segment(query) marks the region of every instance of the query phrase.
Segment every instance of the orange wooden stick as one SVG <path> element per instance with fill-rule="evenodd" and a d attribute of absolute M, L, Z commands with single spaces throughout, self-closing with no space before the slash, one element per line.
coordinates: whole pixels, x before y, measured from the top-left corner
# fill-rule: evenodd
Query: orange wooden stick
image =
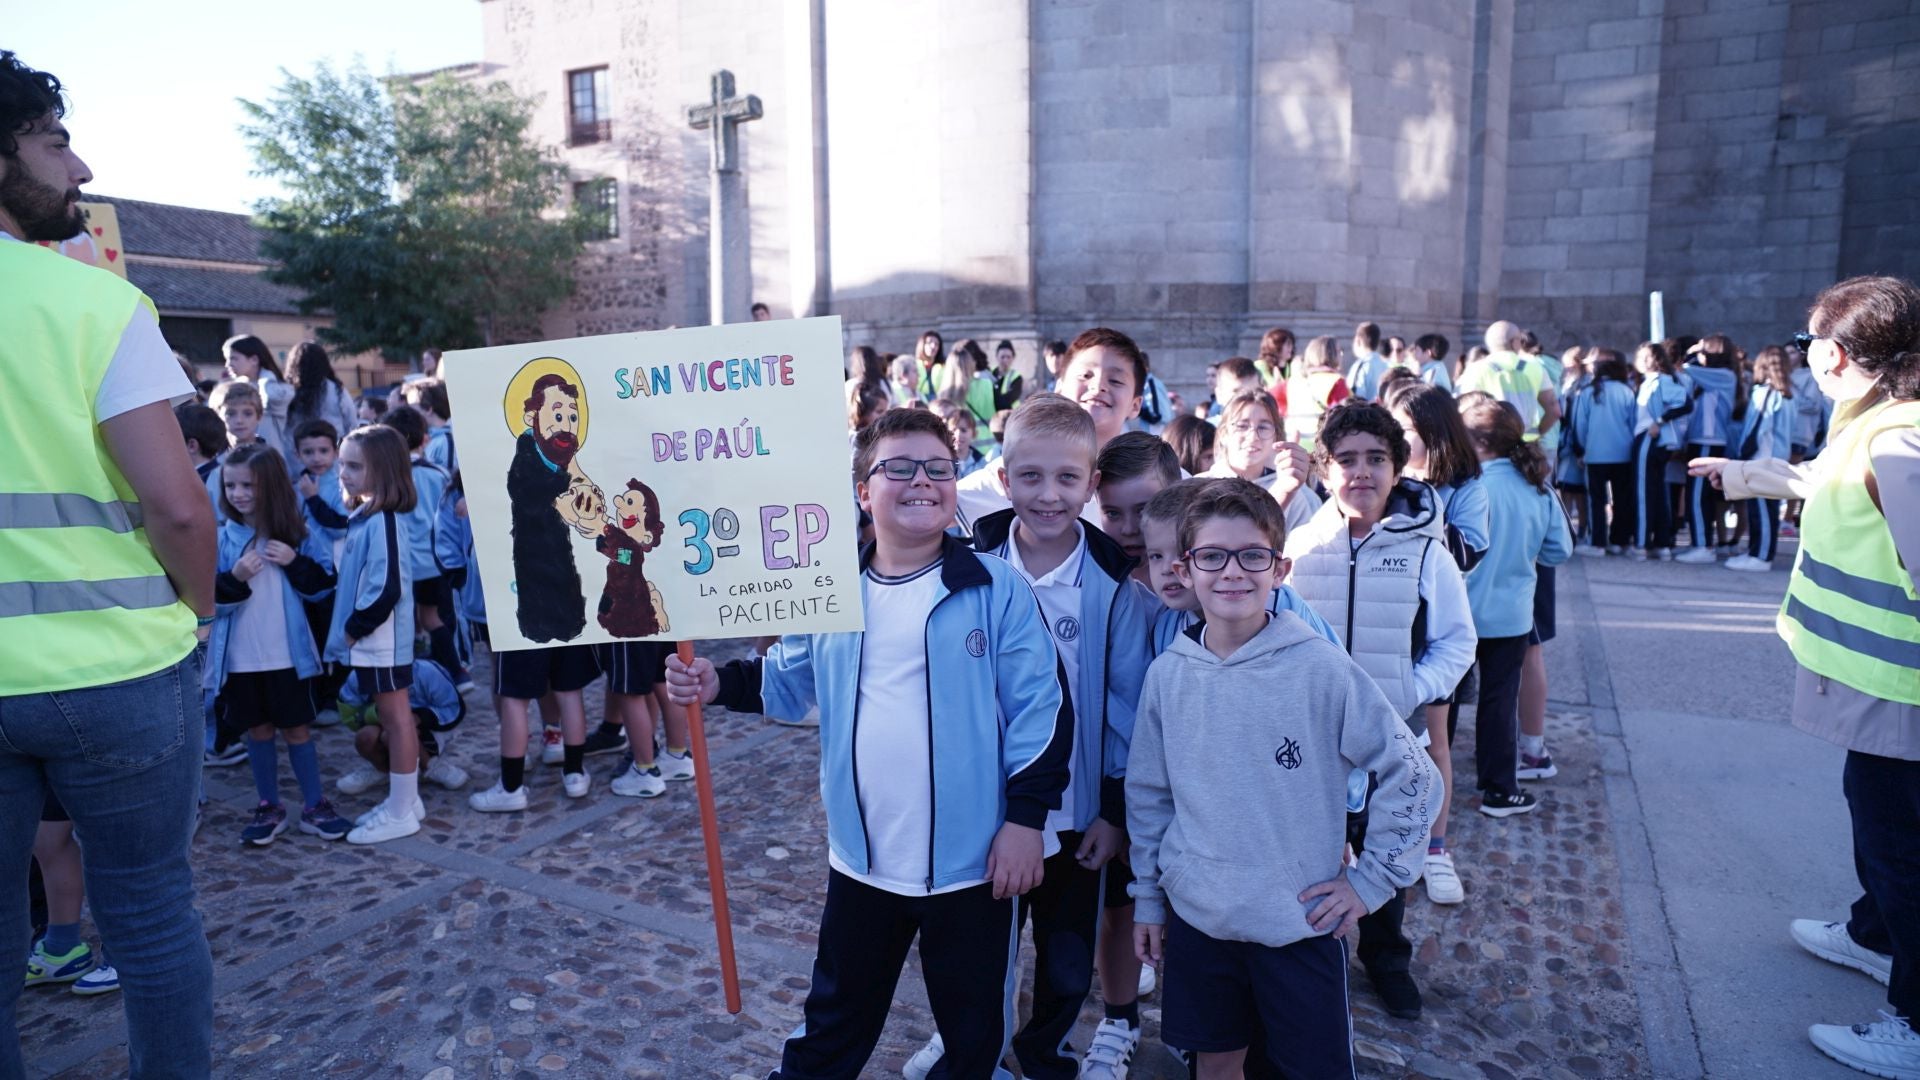
<path fill-rule="evenodd" d="M 695 776 L 727 1009 L 730 1014 L 740 1014 L 742 1006 L 721 849 L 719 844 L 717 816 L 701 706 L 697 702 L 687 707 L 691 749 L 696 771 Z M 691 666 L 695 658 L 691 641 L 678 641 L 675 646 L 681 663 Z"/>

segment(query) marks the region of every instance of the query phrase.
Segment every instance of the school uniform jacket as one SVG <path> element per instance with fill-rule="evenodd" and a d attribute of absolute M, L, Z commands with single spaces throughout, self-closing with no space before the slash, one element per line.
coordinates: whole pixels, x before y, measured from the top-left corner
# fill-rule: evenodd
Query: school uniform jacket
<path fill-rule="evenodd" d="M 1786 459 L 1791 457 L 1797 413 L 1794 401 L 1768 385 L 1760 384 L 1753 388 L 1738 447 L 1740 457 L 1747 459 L 1771 458 Z M 1749 439 L 1753 443 L 1749 453 Z"/>
<path fill-rule="evenodd" d="M 1644 380 L 1638 394 L 1639 413 L 1636 418 L 1635 435 L 1645 432 L 1656 422 L 1662 424 L 1657 440 L 1659 446 L 1670 452 L 1682 449 L 1685 444 L 1686 428 L 1685 419 L 1694 406 L 1689 389 L 1677 376 L 1657 372 Z"/>
<path fill-rule="evenodd" d="M 1738 390 L 1738 378 L 1734 372 L 1701 364 L 1689 364 L 1684 368 L 1694 387 L 1693 393 L 1696 403 L 1688 436 L 1690 442 L 1698 445 L 1724 447 L 1729 443 L 1732 407 Z"/>
<path fill-rule="evenodd" d="M 943 541 L 939 595 L 927 613 L 924 637 L 931 750 L 927 767 L 932 789 L 932 812 L 927 823 L 931 870 L 927 890 L 985 878 L 988 849 L 1004 821 L 1043 830 L 1048 812 L 1060 805 L 1074 742 L 1074 719 L 1055 650 L 1031 588 L 1004 560 L 976 553 L 955 537 Z M 870 873 L 870 847 L 854 769 L 860 683 L 863 678 L 888 678 L 888 673 L 862 671 L 863 632 L 785 636 L 764 658 L 733 662 L 720 669 L 718 703 L 732 710 L 799 719 L 817 702 L 820 708 L 821 786 L 831 853 L 856 874 Z M 873 556 L 871 546 L 861 554 L 862 572 Z"/>
<path fill-rule="evenodd" d="M 1569 441 L 1575 455 L 1584 458 L 1586 465 L 1616 465 L 1632 461 L 1632 440 L 1639 410 L 1635 392 L 1624 383 L 1609 379 L 1592 381 L 1577 393 L 1573 402 L 1574 424 L 1568 429 Z"/>
<path fill-rule="evenodd" d="M 302 507 L 310 529 L 320 529 L 329 542 L 344 536 L 348 521 L 348 512 L 340 485 L 339 468 L 336 460 L 336 464 L 319 476 L 312 477 L 317 490 L 314 495 L 303 500 Z"/>
<path fill-rule="evenodd" d="M 391 511 L 367 511 L 363 506 L 350 517 L 344 537 L 334 542 L 337 591 L 324 659 L 353 667 L 384 668 L 410 666 L 413 660 L 414 626 L 407 523 L 404 517 Z"/>
<path fill-rule="evenodd" d="M 1101 779 L 1074 785 L 1076 806 L 1070 808 L 1075 831 L 1084 831 L 1096 816 L 1118 827 L 1124 823 L 1124 776 L 1140 689 L 1152 657 L 1150 649 L 1155 602 L 1144 586 L 1129 576 L 1136 562 L 1110 537 L 1093 525 L 1082 522 L 1086 543 L 1086 561 L 1095 572 L 1083 573 L 1080 594 L 1080 637 L 1073 644 L 1079 649 L 1077 715 L 1071 767 L 1073 777 Z M 994 552 L 1007 543 L 1016 515 L 1010 508 L 977 521 L 973 540 L 976 551 Z"/>
<path fill-rule="evenodd" d="M 270 599 L 283 609 L 288 649 L 293 668 L 302 679 L 317 676 L 321 670 L 320 655 L 301 602 L 322 600 L 334 590 L 335 579 L 330 543 L 309 529 L 292 562 L 283 568 L 282 596 Z M 231 571 L 255 539 L 255 530 L 242 522 L 228 521 L 221 526 L 218 536 L 217 574 L 215 583 L 216 617 L 210 629 L 202 687 L 217 691 L 226 680 L 232 629 L 240 606 L 252 597 L 258 578 L 242 582 Z"/>

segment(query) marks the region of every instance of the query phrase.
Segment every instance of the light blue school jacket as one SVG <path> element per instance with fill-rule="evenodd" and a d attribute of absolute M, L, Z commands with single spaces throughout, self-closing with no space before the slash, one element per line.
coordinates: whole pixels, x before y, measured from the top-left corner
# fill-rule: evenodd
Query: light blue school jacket
<path fill-rule="evenodd" d="M 1636 394 L 1624 383 L 1609 378 L 1593 381 L 1579 392 L 1573 402 L 1574 423 L 1570 431 L 1577 439 L 1576 451 L 1588 465 L 1609 465 L 1626 463 L 1632 459 L 1632 443 L 1638 408 Z"/>
<path fill-rule="evenodd" d="M 1491 543 L 1485 555 L 1466 575 L 1467 592 L 1476 630 L 1481 639 L 1526 635 L 1533 626 L 1533 602 L 1537 579 L 1536 565 L 1555 566 L 1571 555 L 1572 539 L 1566 516 L 1555 496 L 1532 485 L 1510 460 L 1502 458 L 1484 462 L 1481 483 L 1488 497 Z"/>

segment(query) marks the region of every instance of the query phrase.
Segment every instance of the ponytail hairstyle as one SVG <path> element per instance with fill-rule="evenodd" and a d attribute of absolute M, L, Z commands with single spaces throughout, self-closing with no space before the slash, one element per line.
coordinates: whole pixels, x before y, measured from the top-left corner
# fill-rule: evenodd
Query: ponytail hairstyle
<path fill-rule="evenodd" d="M 1494 457 L 1508 459 L 1531 484 L 1544 493 L 1553 467 L 1537 444 L 1524 439 L 1525 429 L 1519 413 L 1507 402 L 1482 395 L 1470 400 L 1462 398 L 1462 420 L 1470 436 L 1479 450 Z"/>
<path fill-rule="evenodd" d="M 292 486 L 285 461 L 276 449 L 256 445 L 233 450 L 221 465 L 223 476 L 219 488 L 220 509 L 232 521 L 248 520 L 228 501 L 224 481 L 224 470 L 242 466 L 249 471 L 254 489 L 254 509 L 250 519 L 260 540 L 277 540 L 296 549 L 307 537 L 307 530 L 299 499 Z"/>
<path fill-rule="evenodd" d="M 1863 276 L 1848 279 L 1827 288 L 1815 299 L 1809 318 L 1809 329 L 1844 348 L 1848 362 L 1871 374 L 1890 397 L 1902 401 L 1920 400 L 1920 288 L 1903 279 L 1886 276 Z"/>
<path fill-rule="evenodd" d="M 1735 375 L 1736 385 L 1733 397 L 1731 417 L 1735 420 L 1744 420 L 1748 399 L 1748 378 L 1740 362 L 1739 350 L 1727 335 L 1719 332 L 1700 339 L 1694 349 L 1702 366 L 1730 371 Z"/>
<path fill-rule="evenodd" d="M 1753 362 L 1753 376 L 1755 384 L 1765 384 L 1785 398 L 1791 399 L 1793 395 L 1791 376 L 1793 365 L 1782 346 L 1770 345 L 1760 350 Z"/>
<path fill-rule="evenodd" d="M 1642 353 L 1649 357 L 1655 370 L 1661 374 L 1671 377 L 1677 373 L 1673 356 L 1662 342 L 1644 341 L 1636 348 L 1636 360 Z"/>
<path fill-rule="evenodd" d="M 258 361 L 262 370 L 270 372 L 277 378 L 286 378 L 272 352 L 259 337 L 250 334 L 231 337 L 223 343 L 223 349 L 247 356 Z"/>

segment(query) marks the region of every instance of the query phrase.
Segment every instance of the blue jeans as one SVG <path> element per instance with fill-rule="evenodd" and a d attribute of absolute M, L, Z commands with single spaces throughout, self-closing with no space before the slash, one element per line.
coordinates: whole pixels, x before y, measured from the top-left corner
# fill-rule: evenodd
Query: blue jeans
<path fill-rule="evenodd" d="M 83 852 L 86 890 L 92 914 L 120 976 L 132 1078 L 208 1077 L 211 1073 L 212 961 L 194 896 L 188 856 L 201 768 L 202 718 L 197 661 L 191 656 L 172 667 L 146 677 L 106 686 L 46 694 L 0 697 L 0 949 L 10 949 L 18 961 L 0 981 L 0 1080 L 24 1076 L 15 1018 L 25 954 L 29 948 L 25 888 L 30 852 L 48 786 L 71 814 Z"/>

